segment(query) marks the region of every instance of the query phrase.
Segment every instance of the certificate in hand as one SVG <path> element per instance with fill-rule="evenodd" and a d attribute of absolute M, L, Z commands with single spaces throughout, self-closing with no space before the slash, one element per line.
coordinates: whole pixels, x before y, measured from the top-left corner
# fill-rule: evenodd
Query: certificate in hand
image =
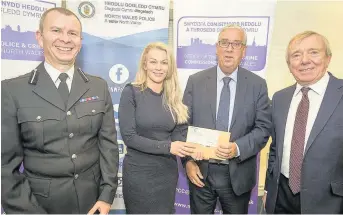
<path fill-rule="evenodd" d="M 216 159 L 223 160 L 225 159 L 216 156 L 215 154 L 215 150 L 218 144 L 222 142 L 225 143 L 229 142 L 230 138 L 230 133 L 221 131 L 203 128 L 191 126 L 189 126 L 188 129 L 187 138 L 187 142 L 193 143 L 197 145 L 197 150 L 201 150 L 203 153 L 205 158 L 203 159 L 209 159 L 211 158 Z"/>

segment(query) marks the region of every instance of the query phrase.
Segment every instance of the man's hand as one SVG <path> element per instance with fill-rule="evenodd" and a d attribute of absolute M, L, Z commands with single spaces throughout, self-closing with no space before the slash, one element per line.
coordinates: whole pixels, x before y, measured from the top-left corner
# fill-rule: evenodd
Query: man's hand
<path fill-rule="evenodd" d="M 203 179 L 203 177 L 197 164 L 193 160 L 189 160 L 186 164 L 186 172 L 189 179 L 192 183 L 199 187 L 202 187 L 206 185 L 199 179 Z"/>
<path fill-rule="evenodd" d="M 227 143 L 220 143 L 218 147 L 217 147 L 215 152 L 218 157 L 225 159 L 231 159 L 237 156 L 237 144 L 235 143 L 229 142 Z"/>
<path fill-rule="evenodd" d="M 106 202 L 102 201 L 97 201 L 93 207 L 88 213 L 88 215 L 93 215 L 98 209 L 100 213 L 101 214 L 108 214 L 110 210 L 111 206 L 111 205 Z"/>

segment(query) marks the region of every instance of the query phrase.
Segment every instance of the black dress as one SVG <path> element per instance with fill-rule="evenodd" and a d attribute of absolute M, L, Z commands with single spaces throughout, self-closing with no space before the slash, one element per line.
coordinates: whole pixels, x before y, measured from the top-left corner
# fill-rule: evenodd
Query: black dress
<path fill-rule="evenodd" d="M 175 194 L 178 177 L 178 173 L 176 157 L 170 153 L 170 146 L 171 142 L 176 140 L 185 141 L 187 129 L 187 125 L 176 125 L 173 120 L 171 112 L 162 105 L 162 95 L 154 92 L 148 88 L 142 91 L 138 88 L 128 84 L 124 89 L 121 96 L 119 108 L 119 120 L 120 130 L 123 140 L 127 147 L 127 153 L 124 159 L 123 166 L 123 192 L 125 205 L 127 213 L 133 214 L 157 213 L 161 214 L 174 213 L 174 206 Z"/>

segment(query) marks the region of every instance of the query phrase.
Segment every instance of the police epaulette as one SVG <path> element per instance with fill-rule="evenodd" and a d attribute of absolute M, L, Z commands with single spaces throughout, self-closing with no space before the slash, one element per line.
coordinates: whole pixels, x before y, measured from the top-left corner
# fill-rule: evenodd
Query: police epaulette
<path fill-rule="evenodd" d="M 38 80 L 39 72 L 36 67 L 31 73 L 28 83 L 34 85 L 36 85 Z"/>
<path fill-rule="evenodd" d="M 85 74 L 81 69 L 82 68 L 79 68 L 77 69 L 79 73 L 85 82 L 88 82 L 89 80 L 87 76 Z"/>

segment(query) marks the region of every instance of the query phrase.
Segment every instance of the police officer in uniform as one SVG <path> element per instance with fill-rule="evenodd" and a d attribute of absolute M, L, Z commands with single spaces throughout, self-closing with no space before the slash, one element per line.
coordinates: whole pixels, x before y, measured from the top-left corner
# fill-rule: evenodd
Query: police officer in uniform
<path fill-rule="evenodd" d="M 103 214 L 108 214 L 114 198 L 117 186 L 118 156 L 118 149 L 112 101 L 106 83 L 103 79 L 86 74 L 75 65 L 75 59 L 81 48 L 81 23 L 74 13 L 64 8 L 54 8 L 46 11 L 42 16 L 39 29 L 36 34 L 37 39 L 44 52 L 45 61 L 28 74 L 15 78 L 3 81 L 1 85 L 2 89 L 1 126 L 2 131 L 1 148 L 1 203 L 5 213 L 87 213 L 92 214 L 96 212 Z M 24 173 L 18 171 L 22 162 L 24 166 Z"/>

